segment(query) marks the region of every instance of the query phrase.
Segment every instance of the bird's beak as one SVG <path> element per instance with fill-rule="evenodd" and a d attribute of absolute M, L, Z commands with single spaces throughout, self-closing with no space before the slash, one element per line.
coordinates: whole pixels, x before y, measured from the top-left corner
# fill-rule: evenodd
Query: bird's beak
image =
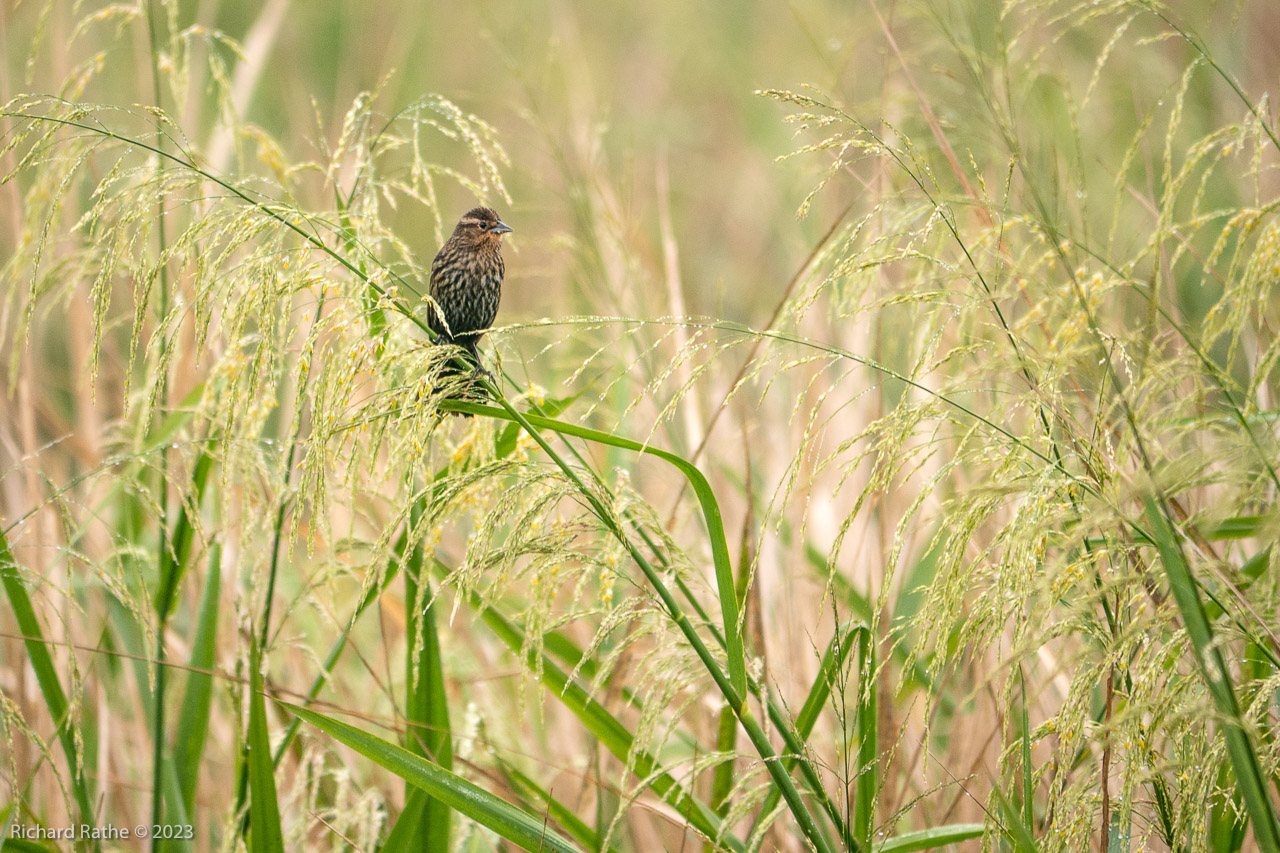
<path fill-rule="evenodd" d="M 492 228 L 492 232 L 500 234 L 514 232 L 513 228 L 499 220 Z"/>

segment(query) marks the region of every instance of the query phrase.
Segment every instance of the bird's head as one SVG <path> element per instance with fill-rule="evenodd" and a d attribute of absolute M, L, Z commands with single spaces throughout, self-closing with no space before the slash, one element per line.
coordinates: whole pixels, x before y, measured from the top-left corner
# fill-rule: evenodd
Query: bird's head
<path fill-rule="evenodd" d="M 501 241 L 502 235 L 514 230 L 502 221 L 493 209 L 485 207 L 476 207 L 464 215 L 458 223 L 453 234 L 454 240 L 479 247 L 497 248 Z"/>

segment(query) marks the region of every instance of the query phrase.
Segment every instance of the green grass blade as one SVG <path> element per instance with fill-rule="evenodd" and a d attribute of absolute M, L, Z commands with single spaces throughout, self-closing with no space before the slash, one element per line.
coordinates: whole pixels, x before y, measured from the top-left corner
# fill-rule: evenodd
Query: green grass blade
<path fill-rule="evenodd" d="M 984 824 L 955 824 L 902 834 L 887 840 L 874 848 L 875 853 L 909 853 L 920 850 L 932 849 L 982 837 L 984 833 Z"/>
<path fill-rule="evenodd" d="M 428 759 L 445 771 L 452 771 L 452 739 L 434 605 L 429 584 L 416 582 L 423 555 L 417 548 L 404 572 L 407 627 L 406 683 L 407 688 L 405 748 L 412 754 Z M 406 792 L 406 807 L 389 836 L 384 851 L 424 851 L 428 853 L 448 853 L 451 849 L 452 810 L 446 803 L 420 790 L 414 789 Z M 418 611 L 420 601 L 426 604 L 419 620 Z"/>
<path fill-rule="evenodd" d="M 172 760 L 166 753 L 165 703 L 168 674 L 164 636 L 181 581 L 189 566 L 194 536 L 189 509 L 199 510 L 212 465 L 212 456 L 202 451 L 192 471 L 192 493 L 188 502 L 183 502 L 172 531 L 166 534 L 162 519 L 158 563 L 158 579 L 154 602 L 157 618 L 155 656 L 155 686 L 153 698 L 153 792 L 152 823 L 177 823 L 177 807 L 168 815 L 164 814 L 162 792 L 169 788 L 164 783 L 165 763 Z M 167 504 L 167 481 L 163 479 L 167 457 L 162 455 L 162 478 L 161 507 Z"/>
<path fill-rule="evenodd" d="M 161 772 L 165 804 L 165 823 L 171 826 L 185 826 L 191 824 L 190 813 L 183 800 L 183 795 L 175 765 L 170 754 L 163 758 Z M 152 848 L 155 853 L 187 853 L 193 849 L 192 840 L 183 838 L 172 838 L 168 839 L 155 839 Z"/>
<path fill-rule="evenodd" d="M 1031 754 L 1031 732 L 1026 694 L 1025 677 L 1020 668 L 1018 673 L 1022 694 L 1020 713 L 1021 732 L 1020 744 L 1022 787 L 1022 820 L 1028 826 L 1034 828 L 1034 771 Z"/>
<path fill-rule="evenodd" d="M 1206 532 L 1206 537 L 1211 541 L 1231 540 L 1253 538 L 1261 533 L 1267 520 L 1266 516 L 1256 515 L 1234 516 L 1223 520 Z"/>
<path fill-rule="evenodd" d="M 717 752 L 731 755 L 716 766 L 713 776 L 713 782 L 709 805 L 723 817 L 728 807 L 728 801 L 735 779 L 735 760 L 732 756 L 738 731 L 737 721 L 731 710 L 726 707 L 721 709 L 718 722 L 715 748 Z"/>
<path fill-rule="evenodd" d="M 577 853 L 581 848 L 546 827 L 542 819 L 523 811 L 468 781 L 401 747 L 339 721 L 303 708 L 281 703 L 289 711 L 374 762 L 511 842 L 531 851 L 556 851 L 560 853 Z"/>
<path fill-rule="evenodd" d="M 830 697 L 831 685 L 842 667 L 853 645 L 851 641 L 855 634 L 859 636 L 859 646 L 862 642 L 861 637 L 870 632 L 865 625 L 851 625 L 845 624 L 828 646 L 821 662 L 819 672 L 799 713 L 796 718 L 795 727 L 800 737 L 807 739 L 811 734 L 819 715 Z"/>
<path fill-rule="evenodd" d="M 155 600 L 155 608 L 162 625 L 171 613 L 177 590 L 189 566 L 194 539 L 194 530 L 188 510 L 199 508 L 213 464 L 213 458 L 206 452 L 201 452 L 192 471 L 192 497 L 190 505 L 184 502 L 182 506 L 169 539 L 170 547 L 161 552 L 159 579 Z"/>
<path fill-rule="evenodd" d="M 440 802 L 431 797 L 425 791 L 406 782 L 407 790 L 405 798 L 405 805 L 392 826 L 385 843 L 382 847 L 380 853 L 407 853 L 416 849 L 418 833 L 424 829 L 424 813 L 428 802 Z M 423 839 L 424 850 L 427 843 L 437 843 L 430 835 Z"/>
<path fill-rule="evenodd" d="M 1130 816 L 1122 818 L 1118 813 L 1112 816 L 1107 835 L 1107 853 L 1129 853 L 1131 834 L 1131 812 Z"/>
<path fill-rule="evenodd" d="M 1194 656 L 1218 711 L 1225 719 L 1222 729 L 1230 761 L 1260 849 L 1273 853 L 1280 851 L 1280 821 L 1269 798 L 1264 774 L 1259 760 L 1246 732 L 1231 680 L 1231 673 L 1222 654 L 1222 647 L 1216 642 L 1195 582 L 1176 535 L 1165 514 L 1152 498 L 1146 499 L 1146 515 L 1177 605 L 1193 648 Z"/>
<path fill-rule="evenodd" d="M 216 543 L 210 547 L 207 572 L 198 613 L 196 633 L 192 645 L 185 691 L 179 715 L 173 754 L 173 761 L 180 784 L 183 803 L 188 814 L 193 811 L 198 775 L 206 739 L 213 694 L 212 672 L 215 660 L 217 625 L 220 601 L 221 567 L 221 546 Z"/>
<path fill-rule="evenodd" d="M 408 720 L 413 727 L 406 735 L 406 746 L 411 752 L 427 757 L 446 770 L 452 770 L 452 741 L 440 646 L 435 617 L 435 603 L 430 603 L 424 608 L 419 619 L 414 611 L 418 600 L 430 601 L 432 594 L 429 584 L 424 583 L 420 592 L 415 577 L 417 571 L 405 571 L 406 603 L 409 609 L 408 626 L 410 642 L 422 644 L 416 665 L 408 665 L 410 691 L 407 712 Z M 420 640 L 415 637 L 420 632 Z"/>
<path fill-rule="evenodd" d="M 66 697 L 42 632 L 39 621 L 6 540 L 4 531 L 0 529 L 0 575 L 39 686 L 47 708 L 56 728 L 61 746 L 70 771 L 71 791 L 79 809 L 81 822 L 95 823 L 92 800 L 78 755 Z M 95 843 L 95 849 L 101 848 Z"/>
<path fill-rule="evenodd" d="M 736 764 L 737 720 L 732 708 L 726 705 L 719 711 L 714 749 L 717 753 L 728 756 L 714 768 L 710 804 L 722 817 L 728 814 L 730 806 L 729 798 L 734 786 Z M 755 527 L 754 514 L 754 501 L 748 496 L 748 513 L 743 525 L 743 532 L 739 548 L 735 595 L 739 608 L 745 608 L 751 591 L 752 571 L 751 531 Z M 641 524 L 635 524 L 636 528 L 656 555 L 662 555 L 662 550 L 651 543 Z M 686 600 L 696 607 L 698 598 L 682 583 L 680 588 Z M 756 690 L 756 684 L 750 687 L 759 697 L 764 692 Z M 723 647 L 722 637 L 717 639 Z M 748 477 L 751 468 L 748 463 Z"/>
<path fill-rule="evenodd" d="M 876 667 L 874 638 L 869 630 L 860 630 L 858 636 L 859 670 L 863 677 L 863 683 L 859 685 L 856 728 L 858 771 L 855 795 L 853 825 L 852 830 L 861 850 L 870 850 L 873 842 L 874 822 L 874 804 L 878 789 L 877 759 L 878 755 L 878 696 L 875 677 Z"/>
<path fill-rule="evenodd" d="M 1161 777 L 1156 777 L 1152 782 L 1152 790 L 1157 809 L 1158 821 L 1156 825 L 1159 836 L 1166 846 L 1172 850 L 1181 848 L 1176 842 L 1174 807 L 1166 785 Z"/>
<path fill-rule="evenodd" d="M 1230 797 L 1216 798 L 1209 810 L 1207 832 L 1208 848 L 1216 853 L 1237 853 L 1242 847 L 1245 837 L 1248 819 L 1240 801 L 1238 788 Z M 1224 766 L 1219 773 L 1218 786 L 1225 790 L 1229 788 L 1228 770 Z"/>
<path fill-rule="evenodd" d="M 998 786 L 993 792 L 999 806 L 1001 815 L 1004 819 L 1003 833 L 1015 853 L 1035 853 L 1039 850 L 1032 828 L 1023 822 L 1020 811 L 1009 799 Z"/>
<path fill-rule="evenodd" d="M 249 707 L 250 715 L 247 748 L 250 823 L 249 832 L 249 847 L 252 853 L 283 853 L 283 837 L 277 800 L 261 673 L 260 652 L 253 643 L 250 658 L 250 688 Z"/>
<path fill-rule="evenodd" d="M 499 769 L 509 785 L 526 799 L 537 799 L 545 806 L 551 819 L 555 821 L 586 849 L 611 853 L 621 853 L 612 844 L 606 847 L 602 846 L 602 836 L 592 829 L 571 810 L 530 778 L 508 763 L 499 760 Z"/>

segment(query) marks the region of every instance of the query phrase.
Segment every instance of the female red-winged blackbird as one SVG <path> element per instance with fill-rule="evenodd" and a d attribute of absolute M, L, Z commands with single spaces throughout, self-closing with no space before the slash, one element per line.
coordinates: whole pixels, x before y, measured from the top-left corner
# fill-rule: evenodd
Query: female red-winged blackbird
<path fill-rule="evenodd" d="M 495 211 L 486 207 L 477 207 L 465 214 L 433 260 L 430 281 L 430 294 L 435 303 L 429 312 L 429 327 L 438 334 L 440 343 L 460 345 L 468 351 L 478 373 L 480 369 L 478 350 L 479 339 L 496 318 L 505 266 L 500 252 L 502 235 L 514 230 L 499 219 Z"/>

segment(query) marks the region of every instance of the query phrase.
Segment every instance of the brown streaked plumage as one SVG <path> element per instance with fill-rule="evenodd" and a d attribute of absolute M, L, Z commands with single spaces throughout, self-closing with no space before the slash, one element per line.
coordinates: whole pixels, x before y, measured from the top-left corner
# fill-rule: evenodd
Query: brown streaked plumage
<path fill-rule="evenodd" d="M 462 217 L 451 235 L 434 258 L 431 269 L 430 294 L 436 305 L 429 312 L 429 325 L 443 343 L 452 343 L 464 347 L 470 354 L 479 371 L 478 342 L 483 333 L 491 326 L 498 310 L 505 267 L 500 251 L 502 235 L 513 230 L 489 207 L 476 207 Z"/>

